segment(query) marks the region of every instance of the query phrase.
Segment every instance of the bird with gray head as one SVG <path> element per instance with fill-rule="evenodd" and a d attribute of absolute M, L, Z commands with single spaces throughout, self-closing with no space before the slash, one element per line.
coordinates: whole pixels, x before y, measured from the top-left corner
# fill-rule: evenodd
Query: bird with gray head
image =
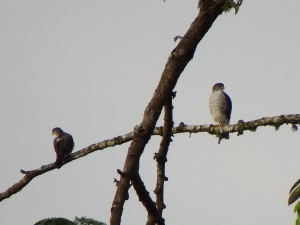
<path fill-rule="evenodd" d="M 65 132 L 60 128 L 59 127 L 55 127 L 52 131 L 52 135 L 54 135 L 56 136 L 53 142 L 54 147 L 56 154 L 56 159 L 55 164 L 57 168 L 61 168 L 63 161 L 66 157 L 70 155 L 74 147 L 74 144 L 73 137 L 69 134 Z"/>
<path fill-rule="evenodd" d="M 216 122 L 218 127 L 219 126 L 228 125 L 230 121 L 231 114 L 232 108 L 232 102 L 230 98 L 224 91 L 225 88 L 223 83 L 217 83 L 212 87 L 212 92 L 209 98 L 209 105 L 210 111 L 214 121 Z M 222 138 L 229 139 L 229 133 L 225 133 L 224 135 L 219 136 L 219 143 Z"/>

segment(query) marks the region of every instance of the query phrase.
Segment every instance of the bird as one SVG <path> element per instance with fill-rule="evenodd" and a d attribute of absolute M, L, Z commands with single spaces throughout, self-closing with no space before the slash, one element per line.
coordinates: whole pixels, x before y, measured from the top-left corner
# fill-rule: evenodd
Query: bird
<path fill-rule="evenodd" d="M 53 142 L 53 144 L 56 154 L 56 159 L 55 164 L 57 168 L 61 168 L 63 161 L 66 157 L 70 155 L 74 147 L 74 144 L 73 137 L 69 134 L 65 132 L 60 128 L 59 127 L 55 127 L 52 131 L 52 135 L 54 135 L 56 136 Z"/>
<path fill-rule="evenodd" d="M 212 89 L 212 92 L 209 97 L 209 106 L 211 114 L 213 118 L 214 122 L 216 122 L 218 127 L 219 126 L 228 125 L 230 121 L 231 114 L 232 108 L 232 102 L 230 98 L 224 91 L 225 88 L 223 83 L 215 83 Z M 224 135 L 220 135 L 219 138 L 219 143 L 222 138 L 229 139 L 229 133 L 225 133 Z"/>

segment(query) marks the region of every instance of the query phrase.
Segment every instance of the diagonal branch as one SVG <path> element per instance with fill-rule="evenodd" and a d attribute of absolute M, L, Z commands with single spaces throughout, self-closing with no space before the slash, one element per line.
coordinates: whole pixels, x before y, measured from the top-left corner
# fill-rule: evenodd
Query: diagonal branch
<path fill-rule="evenodd" d="M 186 125 L 182 123 L 178 126 L 172 128 L 172 134 L 187 133 L 196 133 L 203 132 L 208 133 L 212 135 L 217 135 L 223 132 L 237 133 L 239 135 L 243 134 L 243 131 L 249 130 L 250 131 L 255 131 L 258 127 L 263 126 L 272 126 L 277 129 L 281 126 L 285 124 L 291 124 L 293 130 L 297 130 L 297 124 L 300 124 L 300 114 L 290 114 L 288 115 L 283 115 L 271 117 L 266 117 L 259 119 L 246 122 L 240 121 L 236 124 L 220 127 L 212 125 Z M 83 149 L 71 154 L 70 157 L 65 160 L 64 163 L 65 164 L 85 156 L 96 151 L 123 144 L 132 140 L 135 132 L 130 132 L 130 133 L 97 143 L 91 145 Z M 19 181 L 0 194 L 0 202 L 8 198 L 12 195 L 20 191 L 34 178 L 42 174 L 52 170 L 56 168 L 53 162 L 52 164 L 44 165 L 37 169 L 28 171 L 22 170 L 21 171 L 25 176 Z M 163 127 L 156 127 L 154 130 L 152 135 L 163 135 Z"/>
<path fill-rule="evenodd" d="M 152 134 L 164 104 L 168 96 L 170 96 L 182 72 L 190 60 L 192 59 L 197 46 L 200 41 L 204 36 L 218 16 L 223 12 L 222 4 L 209 0 L 202 0 L 201 8 L 198 15 L 193 22 L 187 32 L 177 46 L 170 55 L 163 72 L 159 83 L 152 98 L 144 111 L 143 119 L 139 126 L 134 132 L 134 136 L 128 151 L 123 170 L 128 176 L 125 177 L 121 176 L 112 205 L 110 223 L 112 225 L 121 225 L 121 219 L 124 204 L 128 195 L 128 189 L 130 181 L 135 174 L 139 171 L 139 164 L 140 158 L 144 150 L 145 146 L 148 142 Z"/>
<path fill-rule="evenodd" d="M 108 147 L 112 147 L 118 145 L 120 145 L 129 141 L 132 140 L 133 135 L 132 133 L 134 132 L 130 132 L 130 133 L 107 140 L 94 144 L 91 145 L 83 149 L 71 154 L 69 157 L 64 160 L 63 164 L 65 164 L 77 159 L 85 156 L 93 152 L 98 150 L 102 150 Z M 19 181 L 5 191 L 1 193 L 0 194 L 0 202 L 8 198 L 12 195 L 15 194 L 20 191 L 34 178 L 42 174 L 57 168 L 54 163 L 49 164 L 41 166 L 40 168 L 34 170 L 26 171 L 21 169 L 21 173 L 25 174 L 25 176 Z"/>
<path fill-rule="evenodd" d="M 164 220 L 156 207 L 155 203 L 153 201 L 150 196 L 148 191 L 147 191 L 145 186 L 138 172 L 137 174 L 132 177 L 131 181 L 134 188 L 135 189 L 140 201 L 142 202 L 146 209 L 148 213 L 148 220 L 146 224 L 147 225 L 165 225 Z"/>
<path fill-rule="evenodd" d="M 164 184 L 166 180 L 167 182 L 167 178 L 165 174 L 165 164 L 167 161 L 167 155 L 170 143 L 172 141 L 171 136 L 172 136 L 173 118 L 172 112 L 173 108 L 172 103 L 172 97 L 169 97 L 165 104 L 164 109 L 164 118 L 163 137 L 161 141 L 160 146 L 158 153 L 155 153 L 154 159 L 157 161 L 157 176 L 156 187 L 154 191 L 156 195 L 156 202 L 159 213 L 162 215 L 163 209 L 166 207 L 164 203 Z"/>

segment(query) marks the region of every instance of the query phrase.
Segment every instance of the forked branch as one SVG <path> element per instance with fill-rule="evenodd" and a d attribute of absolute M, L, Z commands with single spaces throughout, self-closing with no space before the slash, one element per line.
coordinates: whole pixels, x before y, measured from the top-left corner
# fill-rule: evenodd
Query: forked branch
<path fill-rule="evenodd" d="M 197 46 L 218 16 L 223 12 L 223 1 L 201 0 L 200 9 L 197 16 L 186 33 L 176 47 L 171 53 L 166 64 L 160 80 L 157 87 L 154 92 L 153 96 L 144 111 L 143 119 L 138 128 L 137 132 L 134 132 L 134 136 L 128 151 L 123 170 L 129 177 L 121 177 L 115 195 L 111 210 L 110 225 L 120 225 L 124 206 L 128 192 L 128 187 L 131 179 L 139 170 L 139 161 L 145 147 L 154 131 L 156 124 L 166 100 L 171 94 L 182 72 L 193 57 Z"/>

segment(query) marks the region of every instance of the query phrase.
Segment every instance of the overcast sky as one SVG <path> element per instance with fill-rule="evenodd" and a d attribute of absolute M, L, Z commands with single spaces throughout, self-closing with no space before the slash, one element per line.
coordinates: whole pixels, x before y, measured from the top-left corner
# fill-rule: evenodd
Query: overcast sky
<path fill-rule="evenodd" d="M 1 105 L 0 128 L 1 155 L 0 160 L 0 193 L 22 178 L 19 169 L 30 170 L 55 161 L 51 132 L 52 128 L 59 126 L 74 137 L 76 151 L 94 143 L 130 132 L 141 121 L 144 109 L 149 101 L 158 82 L 169 54 L 176 45 L 173 41 L 173 37 L 184 34 L 197 14 L 197 0 L 125 1 L 111 0 L 0 0 L 0 101 Z M 228 225 L 271 225 L 294 224 L 293 206 L 287 207 L 288 189 L 300 177 L 299 148 L 299 132 L 291 132 L 291 126 L 282 126 L 277 132 L 272 127 L 261 127 L 255 133 L 247 132 L 238 137 L 232 134 L 230 139 L 218 144 L 216 138 L 205 133 L 176 135 L 169 151 L 166 174 L 169 179 L 165 187 L 165 203 L 167 207 L 163 215 L 169 225 L 221 224 Z M 231 12 L 220 16 L 199 45 L 193 59 L 182 74 L 175 89 L 177 96 L 173 103 L 175 126 L 182 122 L 192 125 L 213 123 L 208 107 L 208 97 L 215 82 L 223 82 L 233 102 L 232 124 L 241 119 L 246 121 L 268 116 L 299 113 L 300 1 L 296 0 L 245 0 L 238 14 Z M 75 216 L 87 216 L 109 224 L 110 209 L 116 189 L 113 179 L 119 178 L 116 169 L 122 169 L 129 143 L 96 152 L 36 178 L 20 192 L 0 203 L 0 225 L 30 225 L 46 217 L 63 217 L 73 220 Z M 160 137 L 153 137 L 147 146 L 141 160 L 141 175 L 152 197 L 156 178 L 156 165 L 152 155 L 158 150 Z M 125 204 L 122 224 L 129 225 L 145 224 L 147 214 L 131 188 L 130 199 Z"/>

